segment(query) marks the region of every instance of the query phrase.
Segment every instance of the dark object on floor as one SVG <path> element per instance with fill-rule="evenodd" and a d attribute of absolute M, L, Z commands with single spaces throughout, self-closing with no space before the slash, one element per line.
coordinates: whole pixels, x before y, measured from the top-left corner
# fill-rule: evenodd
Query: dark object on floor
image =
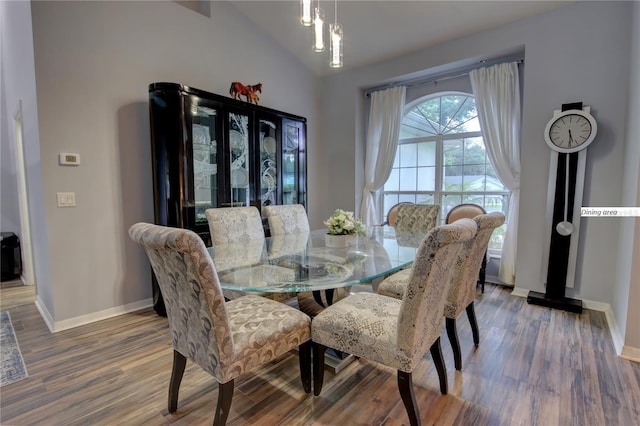
<path fill-rule="evenodd" d="M 1 232 L 1 265 L 0 269 L 1 273 L 1 281 L 7 281 L 21 277 L 22 268 L 20 242 L 18 236 L 11 232 Z"/>

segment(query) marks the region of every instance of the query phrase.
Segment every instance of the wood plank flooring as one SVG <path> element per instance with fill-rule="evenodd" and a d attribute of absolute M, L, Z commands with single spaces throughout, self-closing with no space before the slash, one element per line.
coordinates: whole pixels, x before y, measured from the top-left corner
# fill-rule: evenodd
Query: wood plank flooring
<path fill-rule="evenodd" d="M 437 375 L 429 354 L 413 374 L 417 400 L 424 425 L 640 425 L 640 365 L 615 356 L 603 313 L 587 310 L 581 315 L 530 305 L 523 298 L 511 296 L 508 288 L 487 285 L 484 295 L 478 294 L 476 310 L 480 331 L 481 345 L 474 350 L 469 323 L 464 315 L 457 320 L 463 356 L 462 372 L 454 371 L 452 353 L 445 332 L 442 341 L 449 381 L 449 395 L 439 395 Z M 5 425 L 188 425 L 211 424 L 217 397 L 217 382 L 193 364 L 188 363 L 180 392 L 178 411 L 174 414 L 167 413 L 167 393 L 172 358 L 167 322 L 149 309 L 53 334 L 49 332 L 26 291 L 34 290 L 2 285 L 2 310 L 9 310 L 29 374 L 28 378 L 0 389 L 0 424 Z M 327 372 L 322 393 L 318 398 L 304 393 L 300 381 L 296 354 L 287 354 L 276 361 L 237 380 L 228 425 L 407 425 L 408 419 L 397 390 L 395 370 L 359 359 L 337 375 Z"/>

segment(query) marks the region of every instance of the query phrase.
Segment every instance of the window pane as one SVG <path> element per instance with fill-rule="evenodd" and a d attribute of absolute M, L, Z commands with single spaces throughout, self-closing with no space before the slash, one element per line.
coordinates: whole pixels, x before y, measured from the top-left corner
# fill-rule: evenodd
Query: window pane
<path fill-rule="evenodd" d="M 398 191 L 399 189 L 399 173 L 398 169 L 392 169 L 391 173 L 384 186 L 384 191 Z"/>
<path fill-rule="evenodd" d="M 400 194 L 398 198 L 400 200 L 397 202 L 406 202 L 415 203 L 416 199 L 416 198 L 415 194 Z"/>
<path fill-rule="evenodd" d="M 400 191 L 416 191 L 416 182 L 417 178 L 416 173 L 417 168 L 405 168 L 400 170 Z"/>
<path fill-rule="evenodd" d="M 434 201 L 434 195 L 432 194 L 418 194 L 416 198 L 416 203 L 419 204 L 427 204 L 431 205 L 435 204 Z"/>
<path fill-rule="evenodd" d="M 400 154 L 400 158 L 399 167 L 416 167 L 417 163 L 417 148 L 416 144 L 403 144 L 399 146 Z"/>
<path fill-rule="evenodd" d="M 497 250 L 501 251 L 503 246 L 504 238 L 506 231 L 506 227 L 508 225 L 504 224 L 494 230 L 492 235 L 490 239 L 488 248 L 490 249 Z"/>
<path fill-rule="evenodd" d="M 455 139 L 457 140 L 448 140 L 443 142 L 443 156 L 444 154 L 443 163 L 445 166 L 454 165 L 459 165 L 463 164 L 463 154 L 462 147 L 463 145 L 462 140 Z"/>
<path fill-rule="evenodd" d="M 487 195 L 485 199 L 485 210 L 488 212 L 496 211 L 501 212 L 506 216 L 508 212 L 507 213 L 508 199 L 509 195 Z"/>
<path fill-rule="evenodd" d="M 398 203 L 398 195 L 394 193 L 390 194 L 384 194 L 382 204 L 382 211 L 384 216 L 382 221 L 386 221 L 386 216 L 389 209 L 394 205 Z"/>
<path fill-rule="evenodd" d="M 400 146 L 402 145 L 398 145 L 395 156 L 393 166 L 391 167 L 396 168 L 400 167 L 399 166 L 400 156 Z"/>
<path fill-rule="evenodd" d="M 448 191 L 462 191 L 462 166 L 448 166 L 444 168 L 443 190 Z"/>
<path fill-rule="evenodd" d="M 417 144 L 418 155 L 417 164 L 419 166 L 436 166 L 436 141 L 433 142 L 422 142 Z"/>
<path fill-rule="evenodd" d="M 484 164 L 480 165 L 463 166 L 463 177 L 462 190 L 472 192 L 483 192 L 485 184 Z"/>
<path fill-rule="evenodd" d="M 474 204 L 478 205 L 486 209 L 484 205 L 484 195 L 480 195 L 476 194 L 474 195 L 464 195 L 463 198 L 463 203 L 467 203 Z"/>
<path fill-rule="evenodd" d="M 441 204 L 442 216 L 442 220 L 443 224 L 446 217 L 446 214 L 454 207 L 462 203 L 462 195 L 443 195 Z"/>
<path fill-rule="evenodd" d="M 435 167 L 421 167 L 417 169 L 418 171 L 418 178 L 417 191 L 435 191 L 435 174 L 436 170 Z"/>
<path fill-rule="evenodd" d="M 437 134 L 437 126 L 434 128 L 434 123 L 424 113 L 426 112 L 429 116 L 437 113 L 437 102 L 431 101 L 427 101 L 426 103 L 415 108 L 405 115 L 403 119 L 400 131 L 400 139 L 430 136 Z M 427 104 L 433 104 L 430 106 Z M 425 107 L 422 105 L 428 105 Z"/>
<path fill-rule="evenodd" d="M 468 165 L 473 164 L 483 164 L 487 162 L 484 144 L 482 138 L 469 138 L 464 140 L 464 163 Z"/>

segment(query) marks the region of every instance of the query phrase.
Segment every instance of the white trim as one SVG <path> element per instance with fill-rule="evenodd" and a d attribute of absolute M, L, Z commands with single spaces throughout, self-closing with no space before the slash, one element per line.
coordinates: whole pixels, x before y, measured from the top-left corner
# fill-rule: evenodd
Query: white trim
<path fill-rule="evenodd" d="M 41 300 L 39 295 L 36 295 L 35 304 L 50 332 L 54 332 L 54 323 L 53 316 L 49 312 L 46 307 L 46 306 Z"/>
<path fill-rule="evenodd" d="M 149 298 L 140 301 L 118 306 L 104 310 L 80 316 L 57 322 L 55 322 L 52 332 L 57 332 L 69 329 L 88 324 L 139 310 L 153 306 L 153 300 Z"/>
<path fill-rule="evenodd" d="M 50 313 L 46 310 L 45 306 L 37 296 L 35 304 L 50 331 L 54 333 L 84 325 L 124 314 L 133 312 L 153 306 L 153 300 L 150 298 L 127 304 L 118 306 L 101 311 L 80 316 L 57 322 L 54 321 Z"/>
<path fill-rule="evenodd" d="M 514 286 L 511 294 L 514 296 L 527 298 L 528 294 L 530 290 Z"/>
<path fill-rule="evenodd" d="M 614 315 L 610 305 L 608 304 L 603 304 L 606 305 L 606 309 L 604 310 L 609 330 L 612 340 L 615 351 L 618 356 L 622 355 L 621 354 L 624 343 L 624 339 L 621 332 Z M 588 308 L 590 309 L 599 310 L 596 308 Z"/>
<path fill-rule="evenodd" d="M 22 100 L 19 100 L 13 117 L 15 154 L 14 159 L 18 189 L 18 202 L 20 221 L 20 232 L 22 267 L 21 279 L 24 284 L 31 285 L 35 284 L 35 277 L 31 234 L 29 214 L 29 209 L 27 181 L 24 149 L 23 127 Z"/>
<path fill-rule="evenodd" d="M 626 346 L 627 345 L 623 346 L 622 351 L 619 355 L 622 358 L 627 360 L 636 362 L 640 362 L 640 348 L 637 348 Z"/>

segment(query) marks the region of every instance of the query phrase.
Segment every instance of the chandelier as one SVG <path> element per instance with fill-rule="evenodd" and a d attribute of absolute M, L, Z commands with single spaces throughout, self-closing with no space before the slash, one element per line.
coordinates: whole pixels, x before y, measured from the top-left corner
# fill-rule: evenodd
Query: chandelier
<path fill-rule="evenodd" d="M 300 21 L 303 26 L 312 27 L 312 38 L 313 42 L 312 47 L 314 52 L 321 52 L 325 51 L 324 29 L 326 20 L 324 10 L 320 8 L 320 0 L 317 0 L 316 6 L 312 7 L 312 0 L 300 0 Z M 329 25 L 329 35 L 328 39 L 330 55 L 329 65 L 333 68 L 339 68 L 343 66 L 343 31 L 342 27 L 337 21 L 337 0 L 334 0 L 334 23 Z"/>

